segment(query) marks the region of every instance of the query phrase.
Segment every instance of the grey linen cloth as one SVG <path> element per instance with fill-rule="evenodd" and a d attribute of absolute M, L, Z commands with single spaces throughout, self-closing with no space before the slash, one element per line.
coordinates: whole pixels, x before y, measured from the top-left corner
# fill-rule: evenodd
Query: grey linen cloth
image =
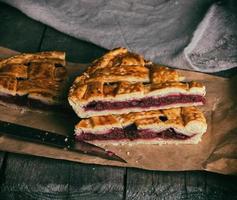
<path fill-rule="evenodd" d="M 236 0 L 217 2 L 213 0 L 111 0 L 9 0 L 0 0 L 17 8 L 30 17 L 74 37 L 94 43 L 102 47 L 109 49 L 121 46 L 129 48 L 130 50 L 144 55 L 146 58 L 158 63 L 179 68 L 188 69 L 205 72 L 214 72 L 229 69 L 237 66 L 237 11 Z"/>

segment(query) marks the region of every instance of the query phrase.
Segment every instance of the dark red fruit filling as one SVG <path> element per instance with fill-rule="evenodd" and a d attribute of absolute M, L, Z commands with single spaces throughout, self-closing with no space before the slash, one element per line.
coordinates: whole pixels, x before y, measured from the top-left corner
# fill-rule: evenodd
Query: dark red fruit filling
<path fill-rule="evenodd" d="M 14 104 L 20 106 L 25 106 L 31 108 L 37 108 L 45 110 L 52 109 L 58 110 L 62 108 L 62 106 L 60 105 L 52 105 L 46 104 L 40 101 L 41 100 L 32 99 L 28 98 L 27 95 L 20 96 L 18 95 L 14 96 L 10 95 L 0 95 L 0 101 L 5 102 L 10 104 Z"/>
<path fill-rule="evenodd" d="M 142 108 L 157 107 L 169 105 L 176 103 L 189 103 L 200 102 L 204 103 L 206 99 L 202 96 L 198 95 L 185 95 L 179 94 L 181 95 L 171 95 L 163 97 L 156 98 L 152 97 L 148 97 L 136 100 L 124 101 L 113 102 L 105 101 L 93 101 L 88 104 L 83 108 L 86 110 L 94 110 L 98 111 L 105 110 L 114 110 L 126 108 Z"/>
<path fill-rule="evenodd" d="M 147 129 L 142 130 L 124 129 L 116 128 L 111 130 L 105 134 L 101 134 L 83 133 L 81 134 L 76 136 L 76 139 L 81 141 L 82 140 L 90 141 L 97 140 L 120 140 L 127 139 L 131 140 L 142 139 L 153 139 L 155 138 L 168 139 L 185 140 L 190 138 L 192 136 L 187 136 L 183 134 L 179 133 L 178 133 L 173 129 L 171 128 L 161 132 L 155 132 L 151 130 Z"/>

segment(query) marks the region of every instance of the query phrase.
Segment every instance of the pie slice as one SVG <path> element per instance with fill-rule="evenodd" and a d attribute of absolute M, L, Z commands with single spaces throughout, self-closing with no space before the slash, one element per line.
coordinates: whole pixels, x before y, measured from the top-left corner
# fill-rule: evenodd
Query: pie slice
<path fill-rule="evenodd" d="M 81 120 L 75 127 L 75 135 L 77 140 L 89 142 L 98 145 L 111 144 L 115 145 L 120 144 L 177 144 L 183 143 L 190 144 L 197 144 L 201 139 L 202 135 L 206 132 L 207 128 L 206 120 L 202 112 L 197 107 L 184 107 L 180 108 L 176 108 L 161 110 L 125 114 L 119 115 L 97 116 Z"/>
<path fill-rule="evenodd" d="M 68 99 L 70 104 L 79 117 L 84 118 L 94 116 L 98 116 L 112 114 L 123 114 L 133 112 L 137 112 L 178 107 L 193 106 L 203 105 L 205 101 L 205 87 L 202 83 L 194 82 L 183 82 L 183 77 L 179 75 L 177 71 L 163 66 L 156 66 L 145 60 L 139 55 L 129 52 L 124 48 L 119 48 L 109 52 L 99 59 L 93 62 L 93 63 L 84 74 L 76 78 L 70 90 Z"/>
<path fill-rule="evenodd" d="M 50 51 L 52 52 L 43 52 L 32 54 L 20 54 L 9 58 L 1 59 L 0 62 L 0 103 L 6 105 L 13 105 L 34 108 L 47 108 L 52 106 L 56 106 L 64 104 L 65 100 L 65 92 L 64 87 L 67 74 L 66 75 L 65 60 L 65 52 Z"/>

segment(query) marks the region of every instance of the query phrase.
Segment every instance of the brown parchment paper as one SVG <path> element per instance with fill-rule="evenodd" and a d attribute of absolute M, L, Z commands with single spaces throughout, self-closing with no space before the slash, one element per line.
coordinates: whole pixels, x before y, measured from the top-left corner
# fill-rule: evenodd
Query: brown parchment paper
<path fill-rule="evenodd" d="M 237 77 L 229 79 L 218 77 L 201 73 L 179 70 L 181 74 L 185 76 L 190 80 L 197 80 L 202 82 L 206 85 L 207 91 L 207 102 L 205 106 L 200 107 L 204 112 L 208 122 L 208 129 L 199 144 L 193 145 L 136 145 L 132 146 L 126 145 L 114 146 L 107 144 L 105 148 L 114 152 L 128 162 L 126 164 L 115 161 L 110 161 L 97 157 L 80 154 L 38 144 L 18 140 L 7 137 L 3 135 L 0 136 L 0 150 L 5 151 L 39 156 L 57 159 L 67 160 L 84 163 L 116 166 L 131 167 L 153 170 L 175 171 L 196 170 L 203 170 L 226 174 L 237 174 L 237 105 L 236 101 L 237 93 Z M 28 111 L 0 106 L 0 119 L 18 124 L 55 132 L 62 134 L 71 134 L 76 123 L 75 116 L 74 117 L 54 112 L 44 112 Z M 68 64 L 68 70 L 71 77 L 81 73 L 85 70 L 86 65 L 80 64 Z M 16 54 L 14 51 L 0 47 L 0 55 L 3 57 Z"/>

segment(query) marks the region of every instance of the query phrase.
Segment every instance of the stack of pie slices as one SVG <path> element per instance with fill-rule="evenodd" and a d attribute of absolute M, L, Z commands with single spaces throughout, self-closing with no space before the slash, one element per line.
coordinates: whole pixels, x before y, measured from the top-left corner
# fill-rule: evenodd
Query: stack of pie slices
<path fill-rule="evenodd" d="M 41 108 L 39 109 L 51 108 L 51 109 L 60 105 L 64 104 L 66 96 L 66 92 L 64 89 L 65 84 L 64 83 L 67 77 L 65 65 L 65 52 L 50 51 L 52 52 L 43 52 L 32 54 L 21 54 L 8 58 L 0 59 L 0 103 L 6 105 L 10 105 L 27 108 Z"/>
<path fill-rule="evenodd" d="M 124 48 L 118 48 L 109 52 L 99 59 L 94 61 L 90 67 L 80 76 L 76 78 L 69 92 L 68 100 L 73 109 L 80 118 L 87 118 L 82 120 L 75 126 L 75 134 L 77 139 L 100 145 L 107 144 L 158 144 L 170 144 L 187 143 L 194 144 L 200 141 L 207 128 L 206 120 L 202 112 L 196 106 L 205 104 L 205 86 L 201 83 L 193 81 L 191 82 L 184 82 L 184 77 L 180 76 L 177 71 L 163 66 L 158 66 L 147 61 L 141 56 L 130 52 Z"/>
<path fill-rule="evenodd" d="M 205 86 L 200 83 L 194 81 L 190 82 L 185 82 L 183 77 L 175 70 L 162 66 L 158 66 L 145 60 L 142 56 L 130 52 L 124 48 L 118 48 L 109 52 L 99 59 L 94 61 L 90 67 L 81 75 L 76 78 L 70 89 L 68 97 L 69 103 L 80 118 L 87 118 L 82 120 L 75 126 L 75 134 L 77 139 L 100 145 L 101 144 L 135 144 L 139 143 L 143 144 L 198 143 L 205 132 L 207 128 L 206 120 L 202 112 L 196 106 L 205 104 Z M 31 54 L 22 54 L 0 60 L 0 103 L 6 105 L 13 105 L 30 108 L 52 109 L 56 106 L 66 105 L 67 88 L 66 86 L 67 74 L 65 64 L 65 52 L 60 52 L 53 51 Z"/>

